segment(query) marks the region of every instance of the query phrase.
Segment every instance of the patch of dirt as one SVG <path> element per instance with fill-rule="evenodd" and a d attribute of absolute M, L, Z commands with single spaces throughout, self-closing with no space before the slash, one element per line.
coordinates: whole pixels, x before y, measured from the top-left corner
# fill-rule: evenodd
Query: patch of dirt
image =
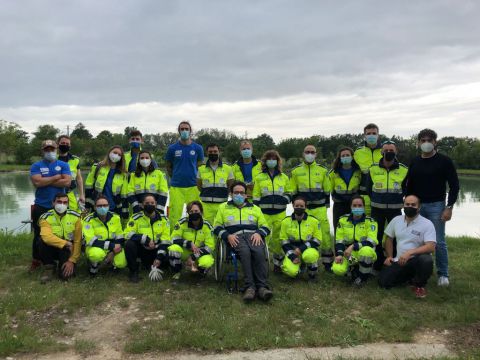
<path fill-rule="evenodd" d="M 446 344 L 448 340 L 450 332 L 449 330 L 425 329 L 419 329 L 414 335 L 414 343 L 419 344 Z"/>
<path fill-rule="evenodd" d="M 448 339 L 448 343 L 449 347 L 460 354 L 465 352 L 468 349 L 476 348 L 480 348 L 480 322 L 478 322 L 468 326 L 456 328 L 451 330 Z"/>

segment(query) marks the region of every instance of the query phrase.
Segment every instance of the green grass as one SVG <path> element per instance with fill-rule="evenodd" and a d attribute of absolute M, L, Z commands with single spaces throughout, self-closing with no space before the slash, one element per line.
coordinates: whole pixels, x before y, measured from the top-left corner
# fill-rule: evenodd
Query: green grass
<path fill-rule="evenodd" d="M 370 342 L 408 342 L 413 340 L 416 332 L 422 329 L 458 331 L 480 321 L 480 281 L 477 274 L 480 264 L 480 240 L 466 237 L 449 239 L 452 283 L 450 288 L 437 288 L 433 277 L 426 300 L 416 300 L 408 288 L 399 288 L 387 291 L 378 288 L 373 280 L 362 289 L 354 289 L 341 279 L 321 272 L 319 282 L 311 284 L 302 279 L 294 281 L 282 277 L 270 276 L 275 296 L 270 304 L 256 303 L 244 305 L 239 294 L 228 295 L 223 284 L 218 284 L 212 279 L 198 287 L 195 278 L 187 273 L 176 287 L 168 279 L 160 283 L 150 283 L 142 273 L 143 279 L 138 285 L 128 284 L 126 272 L 118 274 L 103 274 L 93 280 L 86 277 L 86 264 L 80 264 L 79 275 L 68 283 L 54 281 L 46 285 L 39 284 L 40 273 L 30 275 L 26 271 L 31 246 L 30 235 L 21 234 L 13 236 L 0 235 L 0 357 L 18 353 L 43 353 L 63 350 L 70 347 L 79 354 L 86 355 L 96 351 L 101 339 L 89 340 L 76 339 L 73 345 L 62 344 L 58 339 L 75 334 L 75 328 L 63 321 L 66 315 L 71 319 L 92 316 L 101 317 L 108 313 L 108 304 L 119 311 L 118 321 L 125 325 L 123 350 L 129 353 L 188 350 L 193 351 L 251 350 L 280 347 L 317 346 L 347 346 Z M 479 353 L 479 347 L 474 347 L 466 355 Z M 138 320 L 129 324 L 125 323 L 129 317 Z"/>
<path fill-rule="evenodd" d="M 0 172 L 4 172 L 21 171 L 27 171 L 30 169 L 31 165 L 17 164 L 0 164 Z"/>
<path fill-rule="evenodd" d="M 480 176 L 480 170 L 476 169 L 457 169 L 457 171 L 458 175 L 473 176 Z"/>

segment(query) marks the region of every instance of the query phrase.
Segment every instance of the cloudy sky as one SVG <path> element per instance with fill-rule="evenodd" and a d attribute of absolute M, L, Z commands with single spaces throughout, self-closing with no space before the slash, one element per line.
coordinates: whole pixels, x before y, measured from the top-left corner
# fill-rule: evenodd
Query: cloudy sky
<path fill-rule="evenodd" d="M 0 0 L 0 88 L 0 119 L 17 122 L 27 131 L 32 131 L 40 124 L 52 124 L 63 130 L 82 121 L 94 134 L 103 129 L 121 132 L 125 126 L 135 126 L 147 133 L 173 131 L 180 119 L 190 119 L 195 128 L 228 128 L 237 133 L 253 136 L 266 132 L 278 140 L 286 137 L 359 132 L 368 121 L 377 123 L 384 134 L 408 136 L 425 127 L 433 127 L 442 136 L 480 136 L 480 2 L 466 0 L 436 1 L 283 1 L 279 0 L 261 1 L 184 1 L 136 0 L 18 1 Z"/>

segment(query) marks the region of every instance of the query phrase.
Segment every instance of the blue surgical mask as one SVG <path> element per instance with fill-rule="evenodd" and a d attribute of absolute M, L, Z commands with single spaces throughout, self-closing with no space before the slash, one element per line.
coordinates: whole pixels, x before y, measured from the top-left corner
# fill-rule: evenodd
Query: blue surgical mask
<path fill-rule="evenodd" d="M 180 138 L 183 140 L 188 140 L 190 136 L 190 131 L 188 130 L 184 130 L 180 131 Z"/>
<path fill-rule="evenodd" d="M 55 151 L 51 151 L 53 152 L 45 152 L 44 155 L 44 159 L 50 162 L 55 161 L 57 158 L 57 152 Z"/>
<path fill-rule="evenodd" d="M 352 157 L 350 156 L 344 156 L 346 157 L 341 157 L 340 160 L 342 164 L 347 165 L 351 164 L 352 160 Z"/>
<path fill-rule="evenodd" d="M 252 154 L 252 150 L 250 149 L 243 149 L 245 150 L 241 150 L 241 154 L 242 158 L 246 159 L 251 158 Z"/>
<path fill-rule="evenodd" d="M 237 205 L 242 205 L 244 203 L 245 199 L 243 195 L 239 194 L 233 194 L 232 199 L 233 203 Z"/>
<path fill-rule="evenodd" d="M 277 165 L 277 160 L 271 159 L 270 160 L 266 160 L 266 166 L 270 169 L 272 169 L 276 167 Z"/>
<path fill-rule="evenodd" d="M 378 139 L 378 135 L 367 135 L 366 134 L 365 139 L 367 143 L 368 144 L 372 145 L 377 144 Z"/>
<path fill-rule="evenodd" d="M 136 149 L 140 148 L 141 143 L 137 141 L 132 141 L 130 142 L 130 146 L 132 149 Z"/>
<path fill-rule="evenodd" d="M 109 211 L 109 207 L 105 207 L 101 206 L 103 207 L 98 207 L 97 206 L 96 211 L 99 216 L 103 216 L 107 215 L 108 211 Z"/>
<path fill-rule="evenodd" d="M 357 216 L 362 216 L 365 212 L 365 211 L 364 207 L 357 207 L 355 208 L 351 208 L 351 211 L 352 215 Z"/>

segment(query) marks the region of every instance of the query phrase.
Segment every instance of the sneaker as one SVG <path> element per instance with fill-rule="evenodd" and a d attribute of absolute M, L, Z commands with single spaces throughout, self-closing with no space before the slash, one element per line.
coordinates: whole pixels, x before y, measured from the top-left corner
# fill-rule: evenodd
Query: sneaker
<path fill-rule="evenodd" d="M 246 289 L 244 294 L 243 297 L 243 301 L 248 303 L 249 302 L 253 301 L 255 298 L 256 292 L 255 294 L 255 289 L 251 287 L 250 287 Z"/>
<path fill-rule="evenodd" d="M 32 259 L 32 261 L 28 269 L 28 272 L 33 272 L 39 268 L 40 266 L 41 268 L 42 263 L 41 261 L 36 259 Z"/>
<path fill-rule="evenodd" d="M 259 288 L 258 293 L 259 298 L 264 301 L 267 302 L 273 297 L 273 292 L 267 288 L 263 287 L 261 288 Z M 245 296 L 244 299 L 245 301 Z"/>
<path fill-rule="evenodd" d="M 97 275 L 98 271 L 98 266 L 96 266 L 90 265 L 89 270 L 88 268 L 88 272 L 91 278 L 95 277 Z"/>
<path fill-rule="evenodd" d="M 449 278 L 445 276 L 439 276 L 438 278 L 437 285 L 443 287 L 448 287 L 449 285 Z"/>
<path fill-rule="evenodd" d="M 361 277 L 355 277 L 357 278 L 353 279 L 352 284 L 356 287 L 361 287 L 363 286 L 365 282 L 363 281 Z"/>
<path fill-rule="evenodd" d="M 140 279 L 139 280 L 139 276 L 138 272 L 130 272 L 129 277 L 129 281 L 132 283 L 138 283 Z"/>
<path fill-rule="evenodd" d="M 415 287 L 415 294 L 416 298 L 422 299 L 426 297 L 427 295 L 426 289 L 423 287 Z"/>

